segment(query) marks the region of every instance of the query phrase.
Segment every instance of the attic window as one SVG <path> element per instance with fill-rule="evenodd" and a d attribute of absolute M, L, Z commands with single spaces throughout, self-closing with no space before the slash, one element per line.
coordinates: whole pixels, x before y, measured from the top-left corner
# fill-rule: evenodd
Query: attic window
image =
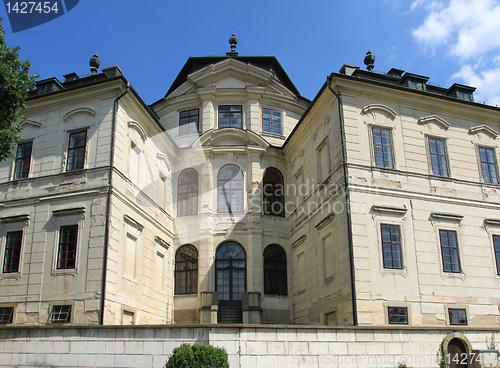
<path fill-rule="evenodd" d="M 409 81 L 409 88 L 417 90 L 423 91 L 423 83 L 414 81 Z"/>
<path fill-rule="evenodd" d="M 457 94 L 457 98 L 461 100 L 468 101 L 472 101 L 472 98 L 471 93 L 462 91 L 458 91 Z"/>

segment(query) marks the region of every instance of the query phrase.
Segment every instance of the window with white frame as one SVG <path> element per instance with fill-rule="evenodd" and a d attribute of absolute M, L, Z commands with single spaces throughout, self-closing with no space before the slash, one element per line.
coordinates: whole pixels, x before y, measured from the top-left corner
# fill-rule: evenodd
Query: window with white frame
<path fill-rule="evenodd" d="M 282 115 L 281 111 L 264 108 L 262 110 L 262 131 L 277 134 L 282 134 Z"/>

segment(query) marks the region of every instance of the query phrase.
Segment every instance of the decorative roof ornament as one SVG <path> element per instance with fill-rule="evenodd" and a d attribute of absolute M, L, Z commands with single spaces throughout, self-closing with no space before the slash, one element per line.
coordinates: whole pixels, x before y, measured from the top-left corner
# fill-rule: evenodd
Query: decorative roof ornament
<path fill-rule="evenodd" d="M 369 71 L 373 71 L 374 67 L 374 63 L 376 58 L 375 55 L 372 54 L 371 51 L 368 51 L 364 59 L 364 63 L 367 67 L 368 72 Z"/>
<path fill-rule="evenodd" d="M 94 54 L 90 59 L 89 64 L 91 73 L 94 74 L 96 74 L 100 65 L 101 61 L 98 59 L 98 55 L 96 54 Z"/>
<path fill-rule="evenodd" d="M 229 40 L 229 43 L 231 48 L 231 52 L 234 53 L 236 52 L 236 46 L 238 42 L 238 40 L 235 35 L 234 33 L 233 33 Z"/>

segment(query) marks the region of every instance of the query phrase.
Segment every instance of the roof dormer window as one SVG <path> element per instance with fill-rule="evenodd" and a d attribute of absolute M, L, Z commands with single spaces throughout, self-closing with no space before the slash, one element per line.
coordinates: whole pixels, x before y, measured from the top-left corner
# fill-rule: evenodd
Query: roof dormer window
<path fill-rule="evenodd" d="M 471 93 L 462 91 L 458 91 L 457 96 L 457 98 L 466 101 L 472 101 Z"/>
<path fill-rule="evenodd" d="M 417 90 L 423 91 L 423 84 L 421 82 L 413 81 L 409 81 L 409 88 Z"/>

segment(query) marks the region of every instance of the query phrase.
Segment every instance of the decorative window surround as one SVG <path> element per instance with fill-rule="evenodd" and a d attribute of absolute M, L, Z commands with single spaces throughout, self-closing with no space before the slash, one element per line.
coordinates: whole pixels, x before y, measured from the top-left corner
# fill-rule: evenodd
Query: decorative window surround
<path fill-rule="evenodd" d="M 406 214 L 407 210 L 406 208 L 393 207 L 385 206 L 372 206 L 372 211 L 381 213 L 392 214 L 403 216 Z"/>

